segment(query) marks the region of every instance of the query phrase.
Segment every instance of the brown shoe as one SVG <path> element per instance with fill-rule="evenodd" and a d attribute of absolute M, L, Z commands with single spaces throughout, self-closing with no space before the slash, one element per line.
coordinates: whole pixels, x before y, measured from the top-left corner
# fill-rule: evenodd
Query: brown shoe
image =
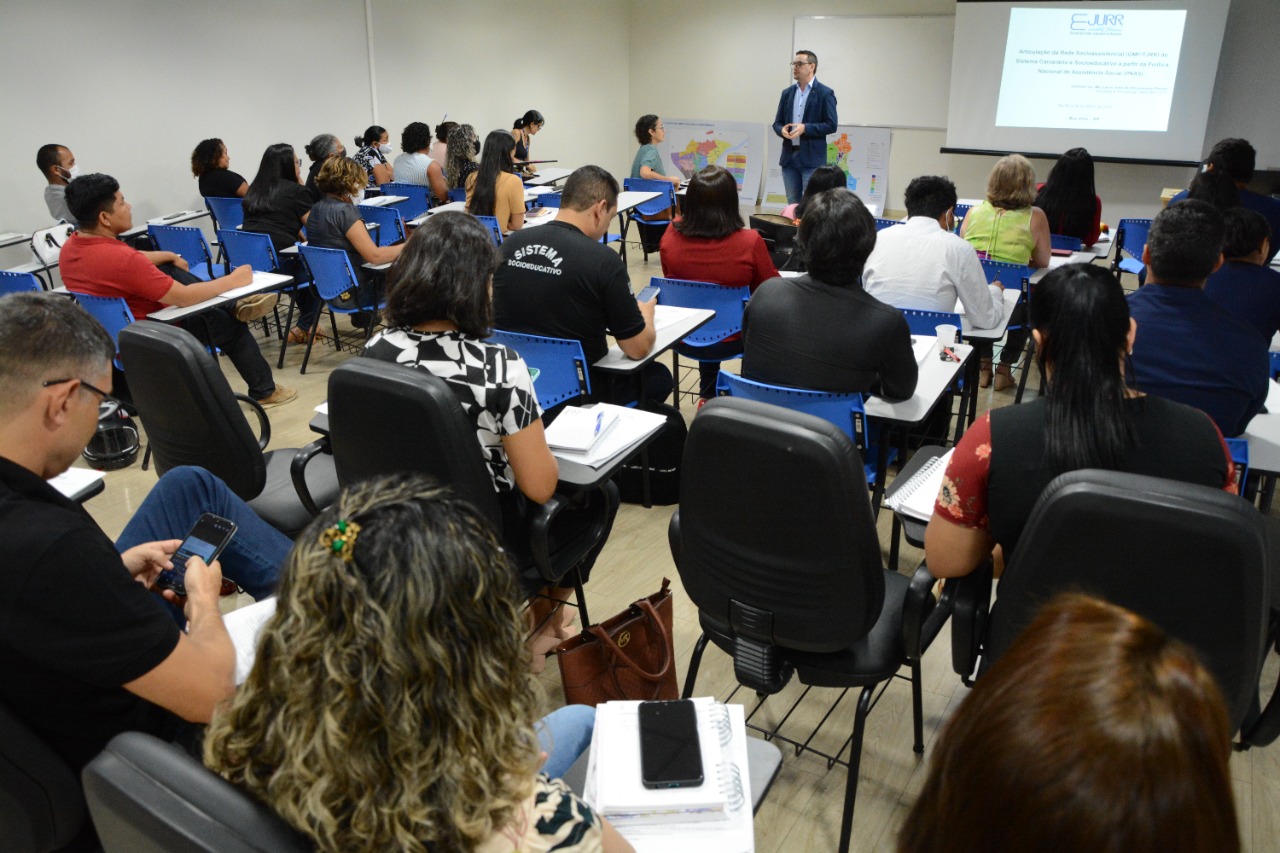
<path fill-rule="evenodd" d="M 286 337 L 287 343 L 292 344 L 299 344 L 306 343 L 309 334 L 308 330 L 299 327 L 295 327 L 289 331 Z"/>
<path fill-rule="evenodd" d="M 287 403 L 293 401 L 297 396 L 297 391 L 277 384 L 274 390 L 268 397 L 258 400 L 259 405 L 267 408 Z"/>
<path fill-rule="evenodd" d="M 996 367 L 994 377 L 994 388 L 996 392 L 1001 392 L 1009 390 L 1016 386 L 1016 382 L 1013 378 L 1010 365 L 1002 363 Z"/>
<path fill-rule="evenodd" d="M 247 323 L 265 316 L 273 311 L 278 302 L 278 294 L 257 294 L 237 300 L 234 312 L 235 317 L 241 322 Z"/>

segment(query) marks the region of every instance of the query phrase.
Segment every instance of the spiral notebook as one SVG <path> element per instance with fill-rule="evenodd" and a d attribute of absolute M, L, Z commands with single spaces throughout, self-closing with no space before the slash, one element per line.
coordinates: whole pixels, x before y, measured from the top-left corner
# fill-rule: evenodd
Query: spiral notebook
<path fill-rule="evenodd" d="M 945 470 L 955 448 L 929 461 L 891 496 L 885 500 L 885 505 L 893 511 L 927 523 L 932 516 L 934 505 L 940 490 Z"/>
<path fill-rule="evenodd" d="M 744 712 L 741 705 L 723 705 L 710 698 L 695 698 L 705 778 L 703 786 L 659 790 L 643 788 L 640 777 L 638 702 L 610 702 L 598 706 L 584 797 L 601 814 L 607 817 L 639 853 L 706 853 L 711 850 L 747 853 L 754 851 L 754 829 L 747 758 Z"/>

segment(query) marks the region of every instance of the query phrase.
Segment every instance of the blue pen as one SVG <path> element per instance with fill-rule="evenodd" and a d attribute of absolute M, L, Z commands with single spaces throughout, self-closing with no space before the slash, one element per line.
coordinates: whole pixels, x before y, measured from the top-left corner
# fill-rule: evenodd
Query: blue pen
<path fill-rule="evenodd" d="M 599 413 L 598 413 L 594 431 L 594 435 L 599 435 L 602 426 L 603 414 L 603 410 Z"/>

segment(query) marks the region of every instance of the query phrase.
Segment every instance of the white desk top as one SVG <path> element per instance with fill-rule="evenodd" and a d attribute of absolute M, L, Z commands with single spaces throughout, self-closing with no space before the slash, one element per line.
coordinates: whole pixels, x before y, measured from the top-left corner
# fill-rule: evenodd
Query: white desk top
<path fill-rule="evenodd" d="M 525 183 L 535 186 L 545 186 L 568 177 L 574 170 L 561 167 L 552 167 L 538 172 L 533 176 L 525 180 Z"/>
<path fill-rule="evenodd" d="M 621 191 L 618 196 L 618 214 L 634 208 L 640 204 L 659 197 L 660 193 L 651 191 L 646 192 L 636 191 Z"/>
<path fill-rule="evenodd" d="M 973 339 L 994 341 L 999 339 L 1004 335 L 1021 292 L 1018 287 L 1006 287 L 1003 292 L 1004 305 L 1001 320 L 997 325 L 989 329 L 972 329 L 969 318 L 963 313 L 963 307 L 957 299 L 955 311 L 961 314 L 961 323 L 963 334 L 966 339 Z"/>
<path fill-rule="evenodd" d="M 963 367 L 973 350 L 970 345 L 958 344 L 953 348 L 961 362 L 941 361 L 932 347 L 923 362 L 918 362 L 919 372 L 915 393 L 909 400 L 894 403 L 890 403 L 876 397 L 867 396 L 865 400 L 866 415 L 909 424 L 913 424 L 924 420 Z M 922 336 L 913 336 L 918 339 Z"/>
<path fill-rule="evenodd" d="M 1051 270 L 1067 264 L 1082 263 L 1091 263 L 1098 257 L 1092 250 L 1076 251 L 1069 256 L 1053 256 L 1048 267 L 1034 271 L 1029 280 L 1032 284 L 1036 283 L 1041 279 Z"/>
<path fill-rule="evenodd" d="M 633 373 L 652 361 L 673 345 L 714 317 L 715 313 L 712 309 L 690 309 L 659 305 L 655 309 L 656 336 L 653 347 L 648 355 L 641 359 L 633 360 L 627 357 L 616 343 L 612 345 L 606 355 L 593 364 L 593 368 L 612 373 Z"/>
<path fill-rule="evenodd" d="M 252 282 L 248 285 L 230 290 L 212 298 L 187 307 L 170 306 L 150 314 L 147 318 L 165 322 L 172 322 L 232 302 L 244 296 L 276 288 L 293 281 L 292 277 L 281 274 L 261 272 L 254 272 Z"/>
<path fill-rule="evenodd" d="M 1266 411 L 1255 416 L 1240 437 L 1247 440 L 1249 447 L 1249 469 L 1267 473 L 1280 473 L 1280 387 L 1274 380 L 1269 383 L 1266 405 Z"/>
<path fill-rule="evenodd" d="M 32 235 L 13 232 L 0 234 L 0 248 L 5 248 L 16 245 L 19 245 L 30 240 Z"/>
<path fill-rule="evenodd" d="M 407 201 L 409 197 L 396 195 L 384 195 L 371 198 L 367 198 L 360 201 L 359 204 L 373 206 L 385 206 L 394 205 L 404 201 Z"/>

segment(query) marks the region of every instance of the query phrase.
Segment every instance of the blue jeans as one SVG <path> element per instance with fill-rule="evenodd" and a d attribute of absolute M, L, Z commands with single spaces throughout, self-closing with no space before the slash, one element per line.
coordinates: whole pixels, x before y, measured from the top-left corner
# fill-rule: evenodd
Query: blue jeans
<path fill-rule="evenodd" d="M 817 167 L 804 167 L 799 165 L 794 155 L 790 162 L 786 165 L 781 166 L 781 171 L 788 203 L 793 204 L 800 202 L 805 188 L 812 174 Z M 788 144 L 785 139 L 783 144 Z"/>
<path fill-rule="evenodd" d="M 257 601 L 275 593 L 282 564 L 292 545 L 288 538 L 260 518 L 216 476 L 201 468 L 184 466 L 169 470 L 154 486 L 117 540 L 116 545 L 121 552 L 142 543 L 183 538 L 203 513 L 209 512 L 236 522 L 237 531 L 219 558 L 224 576 L 234 581 Z"/>
<path fill-rule="evenodd" d="M 542 750 L 549 754 L 542 770 L 551 778 L 560 778 L 589 747 L 595 722 L 595 708 L 584 705 L 570 705 L 555 710 L 537 722 L 535 727 Z"/>

